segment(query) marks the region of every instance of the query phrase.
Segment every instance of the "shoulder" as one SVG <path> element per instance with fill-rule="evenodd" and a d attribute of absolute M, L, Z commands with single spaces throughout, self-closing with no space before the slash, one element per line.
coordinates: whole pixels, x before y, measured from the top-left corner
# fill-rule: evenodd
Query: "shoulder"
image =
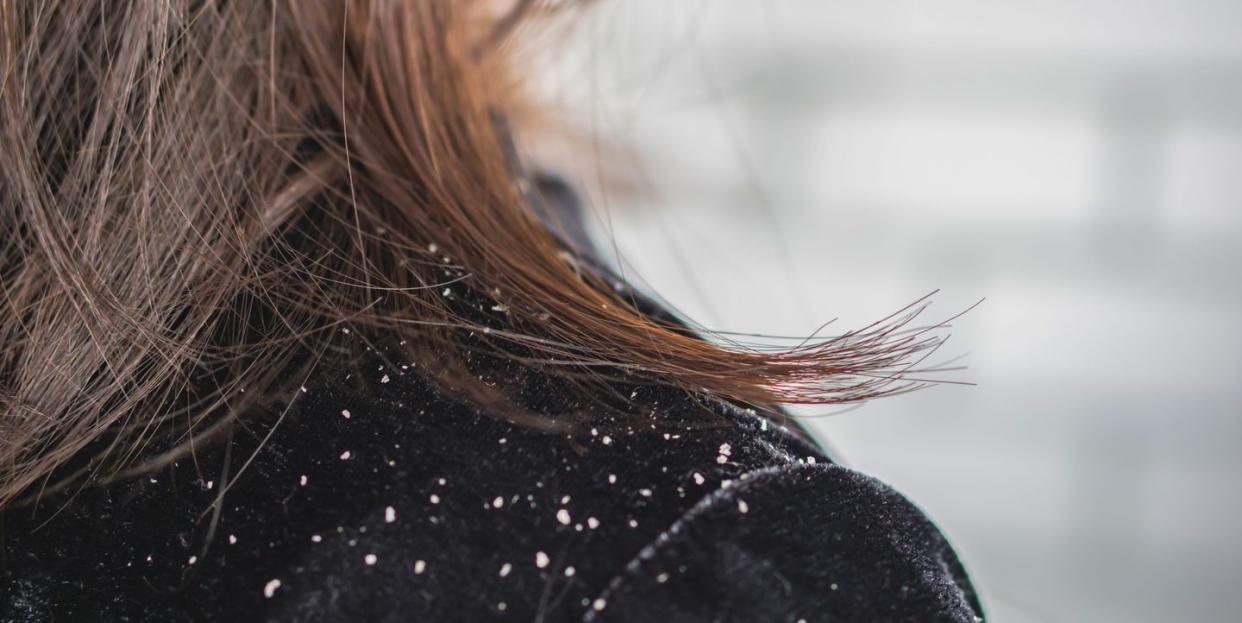
<path fill-rule="evenodd" d="M 648 620 L 653 611 L 684 614 L 683 620 L 701 620 L 725 593 L 760 608 L 830 606 L 845 614 L 843 595 L 855 595 L 877 608 L 889 602 L 924 607 L 969 601 L 951 552 L 917 509 L 876 481 L 832 465 L 807 438 L 748 409 L 698 396 L 650 387 L 621 388 L 629 413 L 600 413 L 593 424 L 566 431 L 520 426 L 432 392 L 406 363 L 376 357 L 353 367 L 326 369 L 264 416 L 239 421 L 226 440 L 149 475 L 65 498 L 49 497 L 38 509 L 6 515 L 0 614 L 35 621 L 98 615 L 116 619 L 353 620 L 582 620 Z M 533 402 L 591 411 L 593 402 L 546 395 Z M 767 610 L 735 610 L 755 613 L 735 620 L 762 620 Z M 885 573 L 864 572 L 877 561 Z M 535 392 L 555 388 L 535 382 Z"/>
<path fill-rule="evenodd" d="M 950 546 L 924 515 L 902 495 L 875 479 L 835 464 L 776 465 L 751 472 L 735 484 L 707 495 L 624 568 L 602 593 L 608 609 L 587 617 L 587 621 L 698 620 L 756 621 L 761 620 L 820 621 L 981 621 L 981 608 L 967 577 Z"/>

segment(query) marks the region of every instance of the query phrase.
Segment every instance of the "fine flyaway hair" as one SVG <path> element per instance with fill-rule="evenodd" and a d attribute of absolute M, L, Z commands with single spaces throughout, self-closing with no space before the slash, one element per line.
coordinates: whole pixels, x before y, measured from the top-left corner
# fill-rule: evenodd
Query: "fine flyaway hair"
<path fill-rule="evenodd" d="M 489 406 L 503 402 L 503 390 L 469 380 L 470 353 L 482 351 L 587 382 L 625 376 L 751 404 L 852 402 L 911 389 L 908 369 L 939 342 L 934 334 L 910 326 L 917 306 L 861 330 L 778 349 L 701 336 L 641 312 L 606 279 L 586 269 L 533 210 L 531 185 L 515 162 L 511 141 L 531 103 L 523 98 L 518 43 L 536 20 L 567 9 L 564 3 L 421 0 L 169 0 L 128 2 L 0 0 L 0 491 L 0 505 L 62 480 L 87 483 L 129 470 L 153 442 L 181 449 L 245 413 L 262 391 L 301 378 L 289 370 L 339 344 L 344 330 L 393 335 L 428 381 Z M 504 321 L 493 327 L 461 307 L 454 291 L 484 295 Z M 531 426 L 559 424 L 525 417 Z"/>

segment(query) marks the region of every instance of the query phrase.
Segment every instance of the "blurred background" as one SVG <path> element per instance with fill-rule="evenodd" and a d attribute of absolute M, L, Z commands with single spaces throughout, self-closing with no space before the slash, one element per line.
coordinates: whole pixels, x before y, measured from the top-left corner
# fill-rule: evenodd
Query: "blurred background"
<path fill-rule="evenodd" d="M 1242 3 L 1235 0 L 864 0 L 845 2 L 821 0 L 601 0 L 586 10 L 548 59 L 553 69 L 539 80 L 554 117 L 577 133 L 574 148 L 540 156 L 587 194 L 598 244 L 623 262 L 625 273 L 710 329 L 804 336 L 834 317 L 837 332 L 866 325 L 939 288 L 927 320 L 940 320 L 986 297 L 986 302 L 955 323 L 941 360 L 964 354 L 969 369 L 949 376 L 976 386 L 943 385 L 847 411 L 803 410 L 812 426 L 848 464 L 893 484 L 928 512 L 960 550 L 994 621 L 1242 621 L 1242 452 L 1242 128 Z"/>

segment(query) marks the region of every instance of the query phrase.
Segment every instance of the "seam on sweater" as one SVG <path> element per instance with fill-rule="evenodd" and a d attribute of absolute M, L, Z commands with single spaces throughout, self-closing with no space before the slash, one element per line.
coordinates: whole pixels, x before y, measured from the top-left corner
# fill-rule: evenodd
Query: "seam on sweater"
<path fill-rule="evenodd" d="M 731 501 L 743 491 L 779 475 L 804 471 L 825 472 L 835 469 L 846 469 L 830 464 L 790 463 L 766 467 L 745 472 L 735 480 L 733 485 L 720 488 L 704 496 L 664 530 L 657 537 L 642 548 L 639 553 L 624 565 L 620 573 L 613 576 L 591 603 L 599 603 L 602 599 L 605 609 L 609 598 L 624 582 L 627 578 L 637 573 L 644 562 L 652 559 L 660 549 L 672 541 L 672 537 L 678 535 L 690 524 L 701 515 L 719 504 Z M 592 623 L 597 620 L 597 610 L 586 611 L 582 619 L 584 623 Z"/>

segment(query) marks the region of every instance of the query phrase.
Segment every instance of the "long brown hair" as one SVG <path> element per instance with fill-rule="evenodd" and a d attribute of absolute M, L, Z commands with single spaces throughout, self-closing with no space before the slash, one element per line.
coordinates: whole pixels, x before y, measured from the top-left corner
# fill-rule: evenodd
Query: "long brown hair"
<path fill-rule="evenodd" d="M 247 410 L 245 387 L 268 388 L 301 354 L 323 350 L 348 326 L 397 334 L 425 362 L 463 361 L 467 334 L 566 374 L 605 369 L 740 401 L 826 403 L 853 401 L 909 389 L 901 374 L 912 357 L 936 345 L 934 336 L 907 329 L 908 313 L 846 335 L 780 350 L 708 341 L 649 317 L 588 271 L 575 270 L 575 257 L 537 220 L 507 144 L 505 127 L 521 105 L 520 73 L 512 69 L 514 33 L 549 6 L 523 0 L 496 14 L 490 2 L 425 0 L 336 2 L 168 0 L 124 3 L 0 0 L 0 414 L 0 505 L 47 479 L 85 451 L 93 458 L 71 476 L 100 477 L 126 466 L 163 429 L 176 425 L 180 446 L 211 430 L 204 422 Z M 489 329 L 455 311 L 444 267 L 453 266 L 463 287 L 487 295 L 508 320 Z"/>

